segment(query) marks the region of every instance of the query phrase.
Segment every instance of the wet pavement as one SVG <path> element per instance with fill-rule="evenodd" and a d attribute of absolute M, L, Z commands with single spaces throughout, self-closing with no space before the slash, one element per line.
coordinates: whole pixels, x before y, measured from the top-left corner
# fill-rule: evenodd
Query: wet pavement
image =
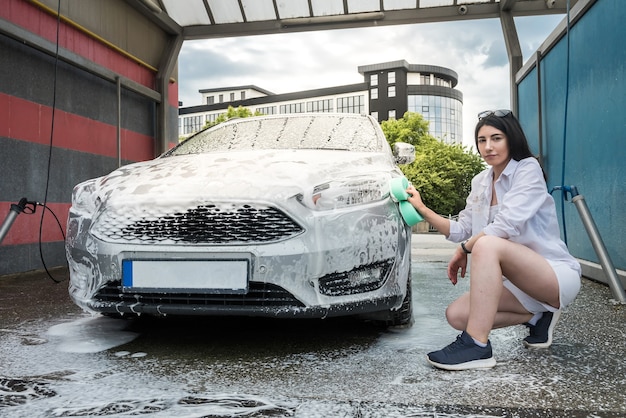
<path fill-rule="evenodd" d="M 445 306 L 469 288 L 467 279 L 452 287 L 444 273 L 453 246 L 437 234 L 417 234 L 413 240 L 413 268 L 414 326 L 402 329 L 386 329 L 349 318 L 318 320 L 282 320 L 239 318 L 214 318 L 121 320 L 85 314 L 71 303 L 67 294 L 67 271 L 58 268 L 51 273 L 63 283 L 55 284 L 42 272 L 0 277 L 0 417 L 125 417 L 134 416 L 167 417 L 590 417 L 626 417 L 626 307 L 612 303 L 608 286 L 585 280 L 577 300 L 562 314 L 551 349 L 528 350 L 520 343 L 527 331 L 523 326 L 493 331 L 491 338 L 498 365 L 490 370 L 447 372 L 431 368 L 425 361 L 425 353 L 450 343 L 458 334 L 444 322 Z"/>

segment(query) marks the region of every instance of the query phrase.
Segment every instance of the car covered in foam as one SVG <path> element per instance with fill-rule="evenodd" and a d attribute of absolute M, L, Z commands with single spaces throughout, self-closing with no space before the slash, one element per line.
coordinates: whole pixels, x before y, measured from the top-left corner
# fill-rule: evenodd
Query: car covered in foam
<path fill-rule="evenodd" d="M 369 116 L 349 114 L 302 114 L 236 118 L 199 132 L 154 160 L 125 165 L 105 176 L 85 181 L 74 187 L 67 227 L 66 250 L 70 272 L 69 294 L 76 304 L 88 311 L 114 315 L 235 315 L 318 318 L 348 315 L 361 315 L 399 325 L 411 322 L 411 229 L 403 220 L 388 188 L 391 179 L 403 176 L 397 165 L 414 161 L 414 147 L 400 143 L 390 147 L 376 120 Z"/>

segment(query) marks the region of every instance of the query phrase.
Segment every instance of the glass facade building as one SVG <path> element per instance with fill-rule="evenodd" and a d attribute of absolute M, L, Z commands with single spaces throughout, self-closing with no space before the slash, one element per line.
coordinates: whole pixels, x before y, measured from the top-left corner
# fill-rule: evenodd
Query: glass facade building
<path fill-rule="evenodd" d="M 447 143 L 460 143 L 462 139 L 462 102 L 457 99 L 439 96 L 410 94 L 408 97 L 408 111 L 419 113 L 429 122 L 429 131 L 434 137 L 438 138 Z"/>
<path fill-rule="evenodd" d="M 420 113 L 429 123 L 429 133 L 447 144 L 462 143 L 463 137 L 462 123 L 463 117 L 462 113 L 463 101 L 462 93 L 454 88 L 458 81 L 458 75 L 452 70 L 444 67 L 425 65 L 410 64 L 403 60 L 358 67 L 359 71 L 364 77 L 370 91 L 369 102 L 370 115 L 376 117 L 379 121 L 402 117 L 406 111 Z"/>

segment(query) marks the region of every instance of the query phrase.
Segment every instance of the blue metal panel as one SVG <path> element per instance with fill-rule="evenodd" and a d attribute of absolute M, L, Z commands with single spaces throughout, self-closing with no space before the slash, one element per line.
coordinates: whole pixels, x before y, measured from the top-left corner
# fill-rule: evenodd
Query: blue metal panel
<path fill-rule="evenodd" d="M 569 67 L 569 84 L 567 84 L 567 38 L 563 38 L 544 56 L 540 66 L 541 74 L 545 168 L 547 172 L 549 188 L 560 185 L 575 185 L 584 197 L 612 260 L 616 268 L 626 270 L 626 180 L 626 52 L 622 40 L 626 38 L 626 9 L 622 0 L 598 0 L 577 23 L 570 28 Z M 574 205 L 565 201 L 563 208 L 568 245 L 573 255 L 581 259 L 599 262 Z M 537 130 L 537 71 L 532 71 L 518 85 L 519 94 L 520 118 L 524 127 L 532 133 Z M 558 210 L 561 211 L 561 193 L 554 192 Z M 568 97 L 567 129 L 564 130 L 566 97 Z M 536 153 L 537 147 L 530 134 L 529 139 Z"/>
<path fill-rule="evenodd" d="M 532 151 L 538 157 L 540 153 L 539 144 L 539 131 L 538 133 L 539 122 L 537 110 L 538 109 L 537 72 L 536 67 L 527 75 L 523 81 L 523 87 L 518 87 L 518 116 Z"/>

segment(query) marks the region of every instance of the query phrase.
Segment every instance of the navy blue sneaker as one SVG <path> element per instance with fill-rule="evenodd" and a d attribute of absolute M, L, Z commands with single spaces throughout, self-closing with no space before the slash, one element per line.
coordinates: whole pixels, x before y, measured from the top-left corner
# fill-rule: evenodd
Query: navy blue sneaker
<path fill-rule="evenodd" d="M 526 347 L 531 348 L 547 348 L 552 344 L 553 338 L 553 331 L 561 315 L 561 309 L 554 312 L 544 312 L 542 316 L 534 326 L 528 324 L 530 335 L 525 338 L 523 342 Z"/>
<path fill-rule="evenodd" d="M 428 353 L 427 360 L 433 366 L 441 369 L 450 370 L 465 370 L 479 368 L 491 368 L 495 366 L 496 362 L 492 355 L 492 349 L 489 341 L 486 347 L 481 347 L 475 344 L 473 338 L 464 331 L 454 342 L 438 351 Z"/>

